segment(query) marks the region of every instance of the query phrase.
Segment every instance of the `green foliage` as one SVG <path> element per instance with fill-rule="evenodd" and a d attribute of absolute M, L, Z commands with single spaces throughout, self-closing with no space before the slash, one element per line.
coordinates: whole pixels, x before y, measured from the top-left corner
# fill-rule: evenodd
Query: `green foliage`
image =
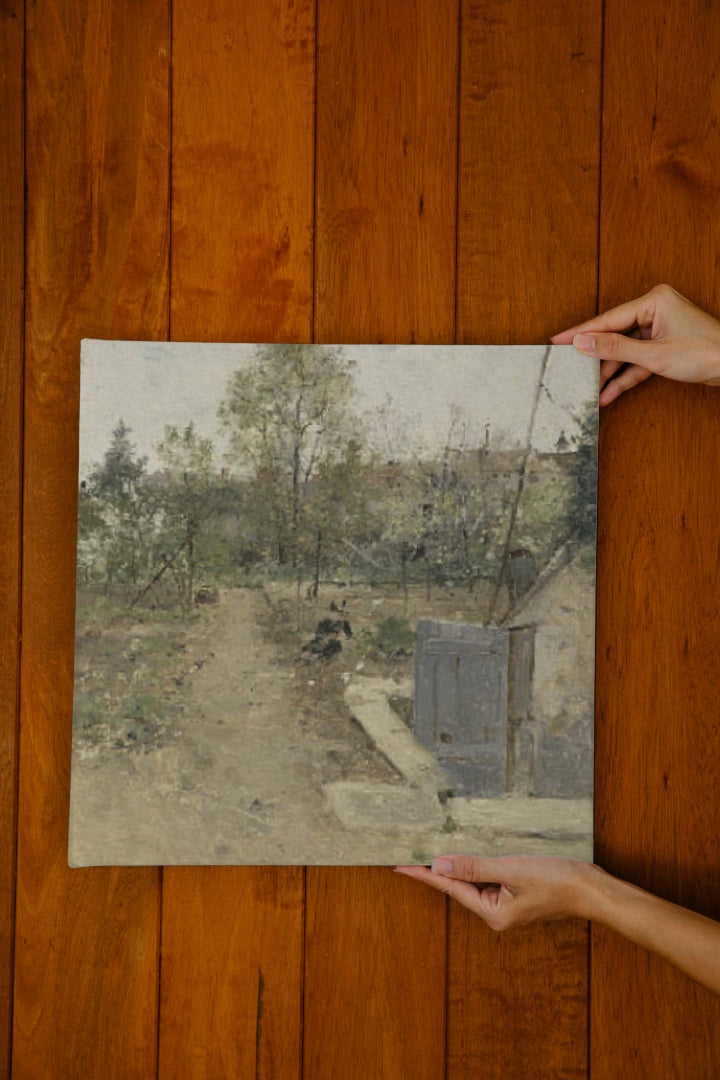
<path fill-rule="evenodd" d="M 106 586 L 139 585 L 131 597 L 135 598 L 153 585 L 153 597 L 168 596 L 168 585 L 174 589 L 184 611 L 189 611 L 198 570 L 197 542 L 215 512 L 226 505 L 226 491 L 213 470 L 213 449 L 211 441 L 200 436 L 192 423 L 181 429 L 169 425 L 157 450 L 163 469 L 151 475 L 146 472 L 147 458 L 136 455 L 129 428 L 120 419 L 101 464 L 96 465 L 80 489 L 78 511 L 78 577 L 85 584 L 103 580 Z"/>
<path fill-rule="evenodd" d="M 73 726 L 79 728 L 87 728 L 102 722 L 106 717 L 106 705 L 100 696 L 96 693 L 90 693 L 78 691 L 75 695 L 73 709 Z"/>
<path fill-rule="evenodd" d="M 231 379 L 226 398 L 220 409 L 220 419 L 231 435 L 231 458 L 252 489 L 245 508 L 252 516 L 256 540 L 265 561 L 298 568 L 315 566 L 341 540 L 350 519 L 357 517 L 360 488 L 356 481 L 360 462 L 359 436 L 348 408 L 352 393 L 351 365 L 340 350 L 299 345 L 260 346 L 251 367 L 238 370 Z"/>
<path fill-rule="evenodd" d="M 128 721 L 139 722 L 146 722 L 161 719 L 165 716 L 165 711 L 163 706 L 152 693 L 142 693 L 125 696 L 117 708 L 114 719 L 118 722 Z"/>
<path fill-rule="evenodd" d="M 130 431 L 121 419 L 112 434 L 111 442 L 102 462 L 94 467 L 86 483 L 80 486 L 78 510 L 79 571 L 87 580 L 101 574 L 108 583 L 138 582 L 150 564 L 151 547 L 148 542 L 155 511 L 153 494 L 147 483 L 146 458 L 137 456 L 130 440 Z"/>
<path fill-rule="evenodd" d="M 92 741 L 97 736 L 92 729 L 109 725 L 119 737 L 145 741 L 155 733 L 160 725 L 177 716 L 179 708 L 177 689 L 186 674 L 187 620 L 176 610 L 155 609 L 151 615 L 128 610 L 127 601 L 118 603 L 118 595 L 108 597 L 100 587 L 78 589 L 76 617 L 77 628 L 73 724 L 79 737 Z M 125 591 L 131 595 L 136 591 L 128 586 Z M 202 621 L 203 613 L 197 612 L 197 619 Z"/>
<path fill-rule="evenodd" d="M 136 496 L 146 474 L 147 457 L 134 457 L 135 450 L 130 440 L 130 429 L 125 426 L 124 422 L 121 418 L 112 434 L 112 441 L 104 457 L 103 466 L 96 466 L 91 475 L 90 487 L 94 494 L 107 499 L 114 505 L 120 505 L 124 499 L 132 503 Z"/>
<path fill-rule="evenodd" d="M 593 536 L 593 542 L 587 546 L 582 547 L 578 561 L 579 567 L 585 572 L 594 576 L 596 569 L 596 550 Z"/>
<path fill-rule="evenodd" d="M 164 466 L 163 482 L 158 492 L 162 511 L 158 542 L 165 550 L 165 561 L 175 582 L 181 606 L 187 610 L 191 607 L 197 572 L 197 545 L 200 532 L 212 508 L 214 498 L 213 447 L 211 440 L 199 436 L 191 422 L 181 431 L 170 425 L 166 426 L 163 440 L 157 447 L 158 455 Z"/>
<path fill-rule="evenodd" d="M 179 604 L 186 616 L 191 611 L 196 584 L 248 585 L 266 579 L 316 583 L 334 579 L 393 584 L 404 589 L 413 584 L 474 586 L 477 581 L 495 578 L 507 547 L 508 519 L 517 489 L 521 449 L 511 446 L 491 450 L 459 415 L 452 417 L 444 448 L 436 458 L 408 459 L 406 442 L 394 427 L 388 429 L 388 447 L 402 447 L 380 458 L 375 427 L 372 448 L 353 407 L 352 365 L 339 348 L 282 345 L 258 347 L 251 364 L 238 369 L 229 382 L 219 416 L 230 437 L 232 474 L 214 467 L 213 445 L 189 424 L 183 428 L 168 425 L 157 449 L 162 468 L 148 475 L 147 460 L 136 452 L 129 429 L 120 419 L 103 459 L 80 488 L 78 510 L 78 580 L 83 584 L 102 583 L 132 603 Z M 540 573 L 557 548 L 571 538 L 583 545 L 595 538 L 595 410 L 589 408 L 572 453 L 531 457 L 510 546 L 530 551 Z"/>
<path fill-rule="evenodd" d="M 375 627 L 362 630 L 358 637 L 361 646 L 366 655 L 393 659 L 412 655 L 415 643 L 415 634 L 407 620 L 394 616 L 390 616 Z"/>
<path fill-rule="evenodd" d="M 568 472 L 559 473 L 548 469 L 545 473 L 530 476 L 526 481 L 520 502 L 512 543 L 513 548 L 526 548 L 531 550 L 539 565 L 544 565 L 567 539 L 569 507 L 573 486 L 572 474 Z"/>
<path fill-rule="evenodd" d="M 597 446 L 598 408 L 593 404 L 587 407 L 577 439 L 577 451 L 572 478 L 573 488 L 568 508 L 568 521 L 570 531 L 579 543 L 595 543 L 597 523 L 596 499 L 597 495 Z"/>

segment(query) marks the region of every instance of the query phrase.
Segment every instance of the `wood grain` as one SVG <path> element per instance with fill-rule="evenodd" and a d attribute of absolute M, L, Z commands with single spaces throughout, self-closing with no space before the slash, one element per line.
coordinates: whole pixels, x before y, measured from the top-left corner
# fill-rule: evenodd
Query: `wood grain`
<path fill-rule="evenodd" d="M 716 918 L 720 917 L 719 864 L 716 840 L 720 795 L 718 779 L 717 711 L 720 677 L 716 652 L 720 532 L 713 478 L 720 466 L 716 435 L 720 418 L 720 401 L 708 390 L 648 383 L 617 404 L 607 419 L 603 445 L 604 477 L 601 495 L 601 542 L 599 591 L 608 599 L 598 622 L 597 860 L 613 872 L 659 894 Z M 665 965 L 649 958 L 613 934 L 593 928 L 591 1015 L 593 1075 L 610 1077 L 641 1061 L 643 1074 L 714 1075 L 720 1065 L 720 1002 Z M 633 1000 L 632 1016 L 617 1003 Z"/>
<path fill-rule="evenodd" d="M 446 912 L 445 899 L 386 868 L 314 868 L 308 868 L 306 950 L 304 1076 L 319 1080 L 340 1077 L 361 1080 L 372 1077 L 402 1080 L 406 1077 L 439 1080 L 445 1073 L 445 1040 L 444 1036 Z"/>
<path fill-rule="evenodd" d="M 150 0 L 140 8 L 121 1 L 96 4 L 67 0 L 48 0 L 27 12 L 27 265 L 23 605 L 23 648 L 21 682 L 20 804 L 13 1077 L 149 1077 L 155 1075 L 158 927 L 158 873 L 154 870 L 67 870 L 67 832 L 74 630 L 73 626 L 79 341 L 83 335 L 161 337 L 167 326 L 168 55 L 169 32 L 165 0 Z"/>
<path fill-rule="evenodd" d="M 458 5 L 456 0 L 439 5 L 426 0 L 403 0 L 390 4 L 383 0 L 346 4 L 320 0 L 318 11 L 317 166 L 316 195 L 315 332 L 316 341 L 377 342 L 452 342 L 454 330 L 457 122 L 457 63 Z"/>
<path fill-rule="evenodd" d="M 720 532 L 714 478 L 720 465 L 717 443 L 720 402 L 710 391 L 650 382 L 616 404 L 606 421 L 603 446 L 604 478 L 601 500 L 601 573 L 599 588 L 608 599 L 598 622 L 597 860 L 617 875 L 717 919 L 720 915 L 720 862 L 717 849 L 717 826 L 720 808 L 717 709 L 720 681 L 717 648 Z M 675 970 L 603 928 L 593 927 L 591 970 L 592 1076 L 609 1079 L 629 1070 L 638 1075 L 716 1076 L 720 1070 L 720 1001 Z"/>
<path fill-rule="evenodd" d="M 321 0 L 318 11 L 315 340 L 329 342 L 452 342 L 454 329 L 454 301 L 458 11 L 455 4 L 418 0 L 338 4 Z M 394 1077 L 434 1078 L 444 1076 L 445 910 L 443 899 L 386 869 L 308 869 L 305 995 L 305 1075 L 315 1078 Z"/>
<path fill-rule="evenodd" d="M 314 3 L 289 0 L 243 6 L 228 0 L 174 3 L 172 283 L 172 335 L 175 340 L 308 341 L 312 338 L 313 153 L 314 143 Z M 168 869 L 164 872 L 160 1074 L 167 1077 L 295 1077 L 301 1072 L 304 874 L 297 868 Z"/>
<path fill-rule="evenodd" d="M 161 1018 L 160 1037 L 160 1077 L 224 1077 L 290 1078 L 300 1075 L 302 998 L 302 871 L 297 869 L 220 867 L 216 868 L 167 868 L 164 879 Z"/>
<path fill-rule="evenodd" d="M 315 4 L 309 0 L 285 0 L 239 5 L 231 0 L 180 0 L 174 5 L 173 114 L 172 334 L 175 339 L 274 341 L 305 341 L 310 339 L 312 314 L 314 101 Z"/>
<path fill-rule="evenodd" d="M 466 0 L 463 6 L 460 126 L 457 339 L 459 343 L 535 343 L 587 316 L 594 309 L 597 238 L 602 24 L 602 4 L 597 0 L 585 4 L 572 0 L 556 3 L 504 1 L 492 6 L 481 0 Z"/>
<path fill-rule="evenodd" d="M 603 431 L 599 592 L 606 598 L 598 624 L 597 857 L 612 871 L 677 902 L 720 918 L 720 859 L 717 842 L 720 801 L 718 610 L 720 529 L 715 479 L 720 465 L 717 436 L 720 400 L 712 391 L 651 381 L 609 409 Z M 704 3 L 654 2 L 631 9 L 612 0 L 606 4 L 601 273 L 600 307 L 635 296 L 664 279 L 718 315 L 717 289 L 720 177 L 720 137 L 716 120 L 720 103 L 720 11 Z M 592 930 L 591 1057 L 593 1078 L 623 1075 L 705 1077 L 720 1074 L 720 1001 L 667 966 L 599 927 Z"/>
<path fill-rule="evenodd" d="M 24 300 L 24 131 L 23 127 L 24 53 L 24 4 L 19 0 L 0 11 L 0 69 L 5 74 L 0 84 L 0 508 L 0 746 L 0 820 L 4 824 L 0 837 L 0 1075 L 10 1073 L 12 973 L 15 896 L 17 797 L 17 715 L 19 698 L 21 490 L 21 443 Z"/>
<path fill-rule="evenodd" d="M 448 1002 L 448 1076 L 465 1078 L 488 1077 L 579 1078 L 587 1074 L 586 1008 L 587 1004 L 587 933 L 585 923 L 561 922 L 514 930 L 501 935 L 491 931 L 470 914 L 451 906 Z"/>
<path fill-rule="evenodd" d="M 601 4 L 523 4 L 508 2 L 493 7 L 470 0 L 464 5 L 461 47 L 458 269 L 458 340 L 462 342 L 516 343 L 541 341 L 595 309 L 601 64 Z M 587 927 L 579 921 L 521 930 L 505 936 L 492 933 L 467 912 L 451 904 L 448 1007 L 448 1077 L 580 1077 L 587 1071 Z"/>
<path fill-rule="evenodd" d="M 444 900 L 386 869 L 310 869 L 304 935 L 301 869 L 169 869 L 165 873 L 160 1025 L 157 992 L 160 897 L 156 870 L 67 870 L 78 353 L 80 336 L 166 337 L 169 323 L 168 204 L 170 26 L 168 0 L 39 0 L 27 7 L 27 269 L 23 601 L 17 922 L 13 929 L 14 829 L 5 829 L 0 854 L 0 1073 L 8 1060 L 12 939 L 16 951 L 13 1077 L 233 1076 L 322 1077 L 442 1077 L 457 1078 L 586 1075 L 586 928 L 568 923 L 497 936 L 454 906 L 446 932 Z M 174 1 L 172 334 L 174 338 L 447 342 L 538 341 L 596 309 L 601 0 L 464 2 L 318 0 L 316 115 L 314 1 L 235 4 L 228 0 Z M 596 856 L 608 869 L 711 916 L 720 917 L 717 603 L 720 536 L 716 491 L 720 398 L 711 390 L 647 383 L 605 412 L 601 435 L 596 768 Z M 717 315 L 720 13 L 703 1 L 605 2 L 600 307 L 605 307 L 666 279 Z M 1 318 L 0 419 L 0 564 L 10 584 L 0 595 L 0 817 L 12 823 L 15 802 L 22 343 L 23 339 L 22 0 L 7 0 L 0 13 L 0 110 Z M 720 1074 L 720 1003 L 685 977 L 604 929 L 592 928 L 591 1076 L 708 1077 Z"/>

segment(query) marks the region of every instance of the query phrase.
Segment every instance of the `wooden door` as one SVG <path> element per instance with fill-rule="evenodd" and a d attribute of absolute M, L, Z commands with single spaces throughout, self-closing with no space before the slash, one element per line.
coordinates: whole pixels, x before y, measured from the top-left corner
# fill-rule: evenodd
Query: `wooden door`
<path fill-rule="evenodd" d="M 720 7 L 697 0 L 558 0 L 247 0 L 7 0 L 0 8 L 2 366 L 0 370 L 0 641 L 0 1071 L 16 1079 L 176 1077 L 322 1078 L 709 1077 L 720 1075 L 720 1004 L 684 977 L 606 930 L 571 921 L 495 935 L 466 912 L 387 869 L 209 868 L 68 870 L 66 854 L 72 684 L 78 359 L 81 336 L 265 341 L 533 343 L 664 278 L 717 315 L 720 226 Z M 596 738 L 596 858 L 608 869 L 709 915 L 720 916 L 718 658 L 720 392 L 650 381 L 602 414 L 600 452 Z"/>
<path fill-rule="evenodd" d="M 491 797 L 504 794 L 507 786 L 508 752 L 508 683 L 509 631 L 435 619 L 420 619 L 417 625 L 415 664 L 414 732 L 419 741 L 431 748 L 455 785 L 456 794 Z"/>

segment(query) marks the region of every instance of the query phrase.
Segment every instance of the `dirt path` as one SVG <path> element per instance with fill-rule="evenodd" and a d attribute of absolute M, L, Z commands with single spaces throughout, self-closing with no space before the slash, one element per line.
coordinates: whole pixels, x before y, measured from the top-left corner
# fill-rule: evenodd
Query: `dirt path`
<path fill-rule="evenodd" d="M 273 646 L 262 640 L 256 628 L 264 599 L 257 590 L 229 590 L 221 595 L 221 605 L 203 651 L 207 656 L 192 680 L 180 736 L 174 743 L 143 752 L 122 751 L 74 761 L 71 809 L 71 864 L 251 863 L 297 863 L 386 862 L 394 859 L 385 834 L 359 838 L 356 832 L 348 834 L 327 807 L 322 788 L 325 756 L 338 752 L 337 742 L 304 732 L 295 714 L 293 686 L 298 678 L 311 677 L 312 671 L 279 667 Z"/>
<path fill-rule="evenodd" d="M 322 679 L 352 677 L 337 656 L 333 676 L 317 662 L 310 664 L 279 663 L 276 649 L 258 629 L 268 621 L 267 602 L 259 590 L 224 591 L 204 633 L 188 635 L 188 674 L 182 722 L 171 726 L 162 745 L 78 748 L 74 754 L 70 820 L 70 865 L 258 864 L 378 864 L 425 861 L 452 846 L 489 854 L 529 851 L 555 854 L 553 837 L 533 836 L 522 813 L 515 825 L 511 807 L 482 807 L 450 838 L 423 806 L 417 814 L 417 785 L 403 784 L 346 716 L 341 707 L 320 709 L 315 691 L 323 695 Z M 586 857 L 586 837 L 574 839 L 575 823 L 559 841 L 563 853 Z"/>

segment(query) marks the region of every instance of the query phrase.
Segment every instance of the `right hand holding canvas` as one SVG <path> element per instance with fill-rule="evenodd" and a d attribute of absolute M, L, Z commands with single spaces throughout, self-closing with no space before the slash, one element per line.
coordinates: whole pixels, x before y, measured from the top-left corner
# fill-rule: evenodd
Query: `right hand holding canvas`
<path fill-rule="evenodd" d="M 395 869 L 450 896 L 479 916 L 495 931 L 571 916 L 593 920 L 621 934 L 636 944 L 656 953 L 714 992 L 720 994 L 720 923 L 652 895 L 630 883 L 620 880 L 595 865 L 571 859 L 539 856 L 480 857 L 464 855 L 444 855 L 433 861 L 432 868 L 421 866 L 402 866 Z"/>
<path fill-rule="evenodd" d="M 479 916 L 493 929 L 498 931 L 535 922 L 574 916 L 588 917 L 589 913 L 586 908 L 587 880 L 590 876 L 604 873 L 599 868 L 576 860 L 538 856 L 478 857 L 466 855 L 446 855 L 435 860 L 430 868 L 415 866 L 396 867 L 398 871 L 423 882 L 452 897 Z"/>
<path fill-rule="evenodd" d="M 668 285 L 663 284 L 655 287 L 638 299 L 632 300 L 554 336 L 551 340 L 554 344 L 572 344 L 583 354 L 600 359 L 600 405 L 609 404 L 625 391 L 655 374 L 680 381 L 720 386 L 720 322 L 697 307 Z"/>

